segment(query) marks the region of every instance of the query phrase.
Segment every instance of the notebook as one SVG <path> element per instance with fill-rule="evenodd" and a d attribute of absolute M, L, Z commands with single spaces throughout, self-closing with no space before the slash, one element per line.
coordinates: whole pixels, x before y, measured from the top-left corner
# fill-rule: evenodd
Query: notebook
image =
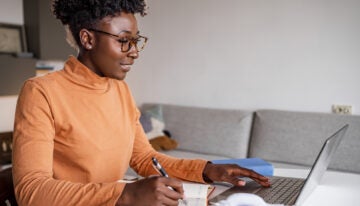
<path fill-rule="evenodd" d="M 340 143 L 342 139 L 348 128 L 348 125 L 345 125 L 328 138 L 325 141 L 311 169 L 309 174 L 306 179 L 297 178 L 281 177 L 269 177 L 272 184 L 271 188 L 266 188 L 262 187 L 258 184 L 253 181 L 248 182 L 245 187 L 234 187 L 215 197 L 209 200 L 215 203 L 221 200 L 225 199 L 230 195 L 236 193 L 252 193 L 258 195 L 263 198 L 266 202 L 274 204 L 297 205 L 301 205 L 312 192 L 319 183 L 328 166 L 331 159 L 333 155 Z"/>
<path fill-rule="evenodd" d="M 268 162 L 260 158 L 243 158 L 239 159 L 227 159 L 215 160 L 211 160 L 212 163 L 217 164 L 236 164 L 242 167 L 250 169 L 264 176 L 273 176 L 273 165 Z"/>
<path fill-rule="evenodd" d="M 186 206 L 184 205 L 191 206 L 207 206 L 208 198 L 215 188 L 212 186 L 205 184 L 196 183 L 184 182 L 183 184 L 185 199 L 185 201 L 181 201 L 179 202 L 179 206 Z"/>

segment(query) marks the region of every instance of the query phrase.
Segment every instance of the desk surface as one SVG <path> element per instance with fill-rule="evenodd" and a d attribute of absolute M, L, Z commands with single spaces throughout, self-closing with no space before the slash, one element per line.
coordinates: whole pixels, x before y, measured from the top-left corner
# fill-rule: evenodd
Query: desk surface
<path fill-rule="evenodd" d="M 330 171 L 326 171 L 320 183 L 306 200 L 302 206 L 324 206 L 355 205 L 359 205 L 360 201 L 360 174 L 347 173 L 343 172 Z M 291 169 L 275 168 L 274 173 L 275 176 L 295 177 L 306 178 L 309 172 L 309 169 Z M 225 186 L 220 186 L 218 191 L 212 197 L 230 188 L 231 187 Z"/>
<path fill-rule="evenodd" d="M 347 173 L 343 172 L 329 171 L 327 170 L 320 183 L 315 189 L 311 195 L 307 198 L 303 205 L 304 206 L 320 206 L 324 205 L 328 206 L 349 205 L 356 205 L 360 203 L 360 174 Z M 277 176 L 300 177 L 305 178 L 310 170 L 300 169 L 287 169 L 276 168 L 273 174 Z"/>

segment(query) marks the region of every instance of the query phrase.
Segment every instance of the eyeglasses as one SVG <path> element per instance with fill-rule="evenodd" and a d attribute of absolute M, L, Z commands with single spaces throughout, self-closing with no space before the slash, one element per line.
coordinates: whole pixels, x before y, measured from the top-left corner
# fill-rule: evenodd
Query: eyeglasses
<path fill-rule="evenodd" d="M 108 35 L 108 36 L 117 38 L 117 40 L 121 45 L 121 51 L 124 52 L 129 52 L 133 45 L 135 47 L 137 51 L 138 52 L 142 51 L 144 48 L 148 39 L 147 37 L 138 35 L 138 36 L 139 37 L 130 39 L 121 37 L 117 35 L 106 32 L 101 30 L 93 29 L 92 28 L 88 30 L 92 31 L 97 32 L 101 34 Z"/>

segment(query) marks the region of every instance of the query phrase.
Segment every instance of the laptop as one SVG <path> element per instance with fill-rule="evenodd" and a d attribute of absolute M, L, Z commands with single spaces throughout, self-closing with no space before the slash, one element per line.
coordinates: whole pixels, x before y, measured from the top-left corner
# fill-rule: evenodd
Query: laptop
<path fill-rule="evenodd" d="M 252 193 L 258 195 L 263 198 L 265 202 L 273 204 L 296 205 L 301 205 L 306 199 L 313 191 L 319 183 L 327 168 L 333 155 L 340 143 L 349 126 L 350 125 L 346 124 L 332 135 L 328 138 L 325 141 L 320 152 L 317 157 L 311 169 L 309 174 L 306 179 L 299 178 L 285 177 L 280 177 L 276 176 L 270 177 L 270 181 L 273 185 L 269 188 L 265 188 L 253 181 L 247 182 L 246 186 L 242 187 L 234 187 L 226 191 L 211 199 L 210 202 L 217 202 L 221 200 L 225 199 L 230 195 L 236 193 Z"/>

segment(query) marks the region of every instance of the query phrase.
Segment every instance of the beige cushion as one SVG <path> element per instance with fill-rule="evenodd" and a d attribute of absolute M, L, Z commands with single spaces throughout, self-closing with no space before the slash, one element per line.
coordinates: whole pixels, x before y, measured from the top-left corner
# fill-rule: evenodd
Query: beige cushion
<path fill-rule="evenodd" d="M 247 155 L 249 135 L 250 135 L 252 119 L 252 112 L 241 110 L 216 109 L 170 105 L 162 105 L 165 124 L 165 129 L 169 131 L 172 135 L 172 136 L 179 144 L 178 149 L 218 156 L 237 158 L 245 158 Z M 143 107 L 150 107 L 149 103 Z"/>
<path fill-rule="evenodd" d="M 303 165 L 309 166 L 313 164 L 325 140 L 344 125 L 349 123 L 349 128 L 333 157 L 329 167 L 332 169 L 354 172 L 360 172 L 360 116 L 354 115 L 340 115 L 321 113 L 299 112 L 272 110 L 258 110 L 255 116 L 250 147 L 250 157 L 259 157 L 269 161 L 273 161 Z"/>

